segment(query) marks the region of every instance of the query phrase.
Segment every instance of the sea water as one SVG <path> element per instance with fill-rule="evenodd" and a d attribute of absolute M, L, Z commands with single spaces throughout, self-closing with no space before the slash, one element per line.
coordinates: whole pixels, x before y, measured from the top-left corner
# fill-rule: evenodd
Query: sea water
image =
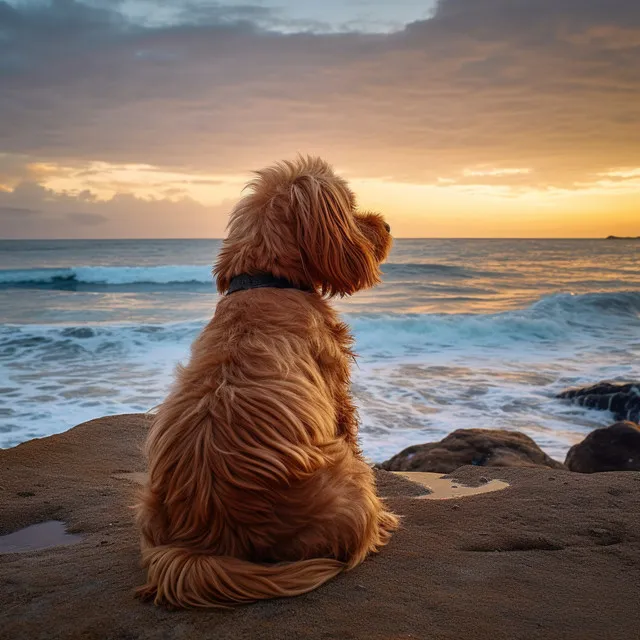
<path fill-rule="evenodd" d="M 367 457 L 378 462 L 411 444 L 438 440 L 455 429 L 473 427 L 518 430 L 532 436 L 547 453 L 559 459 L 591 430 L 612 420 L 611 414 L 571 406 L 553 396 L 563 388 L 605 380 L 640 379 L 640 243 L 632 241 L 582 240 L 430 240 L 397 240 L 378 287 L 334 302 L 356 335 L 357 364 L 353 370 L 353 390 L 359 410 L 361 443 Z M 191 342 L 213 314 L 218 299 L 210 271 L 221 243 L 217 240 L 99 240 L 93 241 L 0 241 L 0 447 L 10 447 L 26 440 L 61 432 L 85 420 L 111 414 L 148 411 L 162 401 L 171 383 L 174 367 L 187 359 Z"/>

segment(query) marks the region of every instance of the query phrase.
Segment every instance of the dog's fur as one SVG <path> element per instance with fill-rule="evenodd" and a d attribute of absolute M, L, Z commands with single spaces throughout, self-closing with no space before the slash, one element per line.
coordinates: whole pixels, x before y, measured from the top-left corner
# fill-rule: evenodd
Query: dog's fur
<path fill-rule="evenodd" d="M 311 290 L 263 288 L 240 291 L 221 299 L 212 320 L 193 344 L 190 363 L 178 369 L 175 385 L 155 417 L 146 445 L 150 473 L 137 512 L 148 582 L 137 594 L 172 607 L 215 607 L 305 593 L 362 562 L 367 554 L 385 545 L 398 522 L 376 495 L 372 470 L 363 459 L 357 443 L 357 418 L 349 387 L 352 338 L 326 298 L 351 293 L 379 282 L 379 265 L 390 249 L 391 237 L 381 216 L 355 212 L 355 198 L 345 182 L 320 158 L 302 158 L 259 171 L 231 216 L 228 233 L 214 270 L 220 293 L 225 293 L 234 275 L 269 273 Z"/>

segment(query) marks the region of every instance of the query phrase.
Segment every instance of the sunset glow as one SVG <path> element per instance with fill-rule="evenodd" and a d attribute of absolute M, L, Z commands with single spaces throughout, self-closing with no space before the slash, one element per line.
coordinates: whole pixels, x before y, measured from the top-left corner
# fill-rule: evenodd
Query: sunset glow
<path fill-rule="evenodd" d="M 0 25 L 0 77 L 7 100 L 0 104 L 0 222 L 3 237 L 222 237 L 228 216 L 252 170 L 299 153 L 322 155 L 352 183 L 361 207 L 383 211 L 399 237 L 590 237 L 640 234 L 640 83 L 637 78 L 640 11 L 635 3 L 595 3 L 580 8 L 547 0 L 530 1 L 536 17 L 504 0 L 445 0 L 441 3 L 402 1 L 391 11 L 386 3 L 329 3 L 321 14 L 304 2 L 252 7 L 234 3 L 210 5 L 176 3 L 153 11 L 155 0 L 132 0 L 118 4 L 13 2 L 5 9 L 16 19 Z M 85 44 L 88 33 L 99 32 L 103 43 L 99 54 Z"/>

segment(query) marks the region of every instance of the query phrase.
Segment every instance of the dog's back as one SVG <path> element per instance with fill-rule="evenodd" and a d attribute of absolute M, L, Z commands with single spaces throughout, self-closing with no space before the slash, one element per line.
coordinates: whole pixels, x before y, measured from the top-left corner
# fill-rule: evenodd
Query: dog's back
<path fill-rule="evenodd" d="M 304 593 L 363 560 L 367 553 L 384 545 L 397 522 L 376 497 L 371 469 L 363 462 L 356 444 L 357 419 L 348 388 L 352 338 L 327 301 L 310 286 L 309 290 L 265 288 L 234 292 L 220 300 L 214 317 L 194 343 L 189 363 L 178 370 L 174 389 L 158 411 L 148 438 L 149 479 L 137 514 L 143 537 L 143 561 L 148 570 L 148 581 L 139 594 L 176 606 L 220 606 L 266 598 Z"/>

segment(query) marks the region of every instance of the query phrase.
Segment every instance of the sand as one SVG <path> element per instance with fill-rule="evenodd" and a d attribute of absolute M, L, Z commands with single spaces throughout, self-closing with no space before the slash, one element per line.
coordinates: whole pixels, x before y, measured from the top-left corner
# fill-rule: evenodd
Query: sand
<path fill-rule="evenodd" d="M 424 499 L 426 487 L 385 471 L 376 472 L 380 492 L 403 518 L 403 526 L 383 552 L 316 591 L 298 598 L 261 603 L 226 612 L 171 612 L 135 601 L 132 592 L 143 580 L 130 504 L 145 467 L 139 450 L 148 424 L 144 415 L 124 415 L 92 421 L 61 435 L 29 442 L 0 453 L 0 536 L 41 522 L 66 522 L 68 533 L 82 540 L 44 550 L 0 554 L 0 639 L 64 638 L 69 639 L 284 639 L 352 640 L 465 639 L 517 640 L 524 639 L 628 640 L 638 637 L 640 626 L 640 472 L 584 474 L 552 469 L 464 467 L 451 475 L 457 487 L 485 486 L 496 480 L 510 485 L 495 491 L 450 499 Z M 422 478 L 424 485 L 439 478 Z"/>

